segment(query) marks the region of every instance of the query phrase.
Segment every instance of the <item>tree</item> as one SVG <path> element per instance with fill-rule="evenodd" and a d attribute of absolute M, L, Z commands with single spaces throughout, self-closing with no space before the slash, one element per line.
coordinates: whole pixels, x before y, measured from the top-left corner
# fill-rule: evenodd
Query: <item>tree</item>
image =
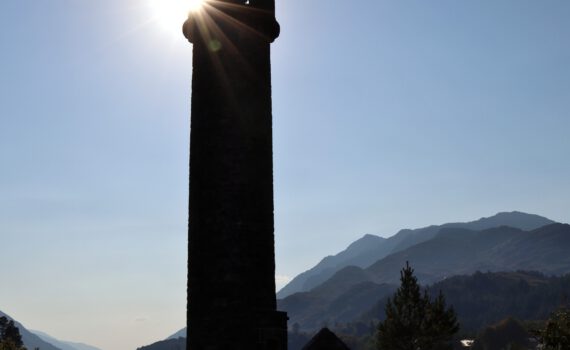
<path fill-rule="evenodd" d="M 15 325 L 14 321 L 2 316 L 0 319 L 0 350 L 25 350 L 18 327 Z"/>
<path fill-rule="evenodd" d="M 452 307 L 446 307 L 445 297 L 440 289 L 438 296 L 431 302 L 429 301 L 429 297 L 425 293 L 425 299 L 427 299 L 427 309 L 425 321 L 423 323 L 423 334 L 425 338 L 425 344 L 429 346 L 424 349 L 442 350 L 453 348 L 449 343 L 455 333 L 459 331 L 459 326 L 455 312 Z"/>
<path fill-rule="evenodd" d="M 544 349 L 551 350 L 559 350 L 570 349 L 570 309 L 563 307 L 553 313 L 547 323 L 546 327 L 542 333 L 542 344 L 544 345 Z"/>
<path fill-rule="evenodd" d="M 383 350 L 444 350 L 452 348 L 450 341 L 452 337 L 459 329 L 455 313 L 452 307 L 446 308 L 444 295 L 440 292 L 432 303 L 426 291 L 422 294 L 416 278 L 413 274 L 413 270 L 406 261 L 406 266 L 401 270 L 400 286 L 392 298 L 388 299 L 386 306 L 386 319 L 379 324 L 377 334 L 377 348 Z"/>

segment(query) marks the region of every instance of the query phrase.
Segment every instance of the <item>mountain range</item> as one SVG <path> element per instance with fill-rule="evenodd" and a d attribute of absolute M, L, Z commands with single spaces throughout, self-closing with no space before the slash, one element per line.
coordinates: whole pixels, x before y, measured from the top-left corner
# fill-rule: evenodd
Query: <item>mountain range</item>
<path fill-rule="evenodd" d="M 186 328 L 183 328 L 181 329 L 167 338 L 167 339 L 171 339 L 186 338 L 187 334 Z"/>
<path fill-rule="evenodd" d="M 364 268 L 391 254 L 404 250 L 416 244 L 430 240 L 444 228 L 461 228 L 471 230 L 482 230 L 502 226 L 507 226 L 527 231 L 554 223 L 552 220 L 536 215 L 514 211 L 512 212 L 502 212 L 492 216 L 465 223 L 448 223 L 441 225 L 434 225 L 417 229 L 405 229 L 401 230 L 389 238 L 385 238 L 368 234 L 349 245 L 346 249 L 336 255 L 324 257 L 317 265 L 295 277 L 277 293 L 277 298 L 282 299 L 294 293 L 308 291 L 324 282 L 344 267 L 353 266 Z"/>
<path fill-rule="evenodd" d="M 156 342 L 152 344 L 138 348 L 136 350 L 186 350 L 186 337 L 180 337 L 178 338 L 168 338 L 164 340 Z"/>
<path fill-rule="evenodd" d="M 186 328 L 182 328 L 182 329 L 173 334 L 164 340 L 158 341 L 149 345 L 143 346 L 136 349 L 138 350 L 186 350 L 186 337 L 187 335 Z"/>
<path fill-rule="evenodd" d="M 434 283 L 456 275 L 468 275 L 478 271 L 513 271 L 518 270 L 537 271 L 551 275 L 561 275 L 570 272 L 570 257 L 567 253 L 570 248 L 570 225 L 554 223 L 550 220 L 534 215 L 515 212 L 500 214 L 468 223 L 455 223 L 429 227 L 417 230 L 404 230 L 395 235 L 399 237 L 391 252 L 366 267 L 336 265 L 340 267 L 328 279 L 308 291 L 298 292 L 277 301 L 279 309 L 288 313 L 290 325 L 297 323 L 302 330 L 315 330 L 327 324 L 338 322 L 349 322 L 357 319 L 359 314 L 365 313 L 377 301 L 393 293 L 399 282 L 401 268 L 409 261 L 415 269 L 415 273 L 420 283 L 425 285 Z M 340 254 L 330 258 L 329 261 L 344 253 L 345 257 L 358 246 L 358 240 Z M 353 253 L 351 260 L 356 261 L 360 257 Z M 364 255 L 370 256 L 370 249 L 364 251 Z M 371 236 L 366 236 L 362 238 L 369 241 Z M 395 242 L 392 237 L 385 240 Z M 487 228 L 494 225 L 500 226 Z"/>
<path fill-rule="evenodd" d="M 101 350 L 95 347 L 81 343 L 72 342 L 59 340 L 45 333 L 38 331 L 30 331 L 19 322 L 0 310 L 0 315 L 12 320 L 18 328 L 21 335 L 24 345 L 28 350 L 32 350 L 38 348 L 41 350 Z"/>
<path fill-rule="evenodd" d="M 59 340 L 43 332 L 35 330 L 30 331 L 40 337 L 44 341 L 53 345 L 62 350 L 101 350 L 93 346 L 82 343 L 66 341 Z M 30 350 L 30 348 L 27 349 Z"/>

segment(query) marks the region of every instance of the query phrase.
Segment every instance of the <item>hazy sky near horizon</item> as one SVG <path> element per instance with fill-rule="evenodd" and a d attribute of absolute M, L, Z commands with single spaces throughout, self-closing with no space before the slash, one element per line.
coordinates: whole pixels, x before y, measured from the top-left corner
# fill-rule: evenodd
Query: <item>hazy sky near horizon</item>
<path fill-rule="evenodd" d="M 277 0 L 277 15 L 283 31 L 272 47 L 277 276 L 282 283 L 367 233 L 390 236 L 398 230 L 454 221 L 469 221 L 501 211 L 517 210 L 538 214 L 560 222 L 570 222 L 570 44 L 570 2 L 565 0 L 383 1 Z M 175 34 L 156 21 L 147 0 L 4 0 L 0 5 L 0 256 L 0 309 L 32 329 L 37 329 L 61 339 L 84 342 L 108 350 L 133 350 L 168 336 L 185 325 L 185 299 L 191 46 L 175 29 Z"/>

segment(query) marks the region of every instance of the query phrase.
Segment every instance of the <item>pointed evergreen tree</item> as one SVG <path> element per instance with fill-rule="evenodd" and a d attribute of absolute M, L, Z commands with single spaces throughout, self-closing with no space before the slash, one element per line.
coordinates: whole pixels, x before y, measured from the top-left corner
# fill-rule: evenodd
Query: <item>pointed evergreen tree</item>
<path fill-rule="evenodd" d="M 459 326 L 456 315 L 452 307 L 447 308 L 444 296 L 440 289 L 438 296 L 432 302 L 428 302 L 426 316 L 423 323 L 422 333 L 424 337 L 424 347 L 421 349 L 443 350 L 452 349 L 450 341 L 455 333 L 459 330 Z"/>
<path fill-rule="evenodd" d="M 422 294 L 416 278 L 413 274 L 413 270 L 406 261 L 406 266 L 402 269 L 400 278 L 401 284 L 395 294 L 386 304 L 386 319 L 378 325 L 377 344 L 379 350 L 438 350 L 451 349 L 450 342 L 452 336 L 457 332 L 459 328 L 455 314 L 452 308 L 446 308 L 445 300 L 441 292 L 432 304 L 426 291 Z"/>

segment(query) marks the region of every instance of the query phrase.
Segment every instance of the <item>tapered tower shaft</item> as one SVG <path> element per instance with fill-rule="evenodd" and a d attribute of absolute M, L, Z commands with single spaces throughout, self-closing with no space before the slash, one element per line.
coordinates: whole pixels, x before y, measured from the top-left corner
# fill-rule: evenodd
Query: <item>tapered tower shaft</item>
<path fill-rule="evenodd" d="M 188 350 L 286 350 L 286 315 L 276 311 L 275 288 L 273 196 L 272 128 L 270 55 L 270 43 L 278 36 L 279 28 L 274 16 L 273 1 L 252 0 L 246 4 L 239 1 L 209 1 L 201 10 L 192 13 L 184 26 L 184 33 L 193 44 L 193 61 L 190 160 L 188 303 Z"/>

